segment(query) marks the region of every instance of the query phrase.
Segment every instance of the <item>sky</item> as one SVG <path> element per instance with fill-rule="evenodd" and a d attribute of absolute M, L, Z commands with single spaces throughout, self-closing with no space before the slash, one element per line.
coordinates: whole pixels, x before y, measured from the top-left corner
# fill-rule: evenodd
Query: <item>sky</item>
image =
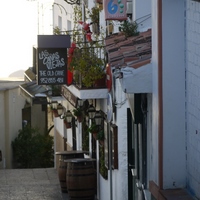
<path fill-rule="evenodd" d="M 37 33 L 37 6 L 36 2 L 28 0 L 5 0 L 1 2 L 0 11 L 0 77 L 8 77 L 12 73 L 19 70 L 25 70 L 32 66 L 32 49 L 33 45 L 36 45 Z"/>

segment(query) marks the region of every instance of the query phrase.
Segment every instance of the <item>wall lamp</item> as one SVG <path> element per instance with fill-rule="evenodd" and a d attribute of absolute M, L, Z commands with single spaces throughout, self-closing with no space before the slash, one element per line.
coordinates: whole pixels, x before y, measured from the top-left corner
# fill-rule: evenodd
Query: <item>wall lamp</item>
<path fill-rule="evenodd" d="M 78 4 L 79 5 L 80 4 L 80 0 L 63 0 L 69 4 L 74 5 L 74 4 Z"/>
<path fill-rule="evenodd" d="M 57 109 L 58 102 L 56 101 L 52 101 L 51 103 L 52 109 Z"/>
<path fill-rule="evenodd" d="M 66 123 L 71 123 L 73 116 L 70 110 L 67 110 L 67 112 L 65 112 L 64 116 L 66 121 L 68 122 Z"/>
<path fill-rule="evenodd" d="M 84 103 L 85 100 L 80 99 L 78 99 L 77 103 L 78 101 L 77 105 L 78 103 L 78 107 L 82 107 Z"/>
<path fill-rule="evenodd" d="M 96 111 L 94 118 L 95 122 L 95 124 L 99 126 L 102 125 L 103 118 L 101 112 L 100 111 Z"/>
<path fill-rule="evenodd" d="M 87 111 L 88 113 L 89 119 L 93 119 L 95 116 L 96 110 L 93 105 L 90 105 Z"/>
<path fill-rule="evenodd" d="M 63 117 L 66 128 L 71 128 L 71 124 L 73 116 L 70 110 L 67 110 L 67 112 L 65 112 Z"/>
<path fill-rule="evenodd" d="M 61 103 L 57 104 L 57 111 L 59 116 L 61 116 L 63 113 L 63 107 Z"/>

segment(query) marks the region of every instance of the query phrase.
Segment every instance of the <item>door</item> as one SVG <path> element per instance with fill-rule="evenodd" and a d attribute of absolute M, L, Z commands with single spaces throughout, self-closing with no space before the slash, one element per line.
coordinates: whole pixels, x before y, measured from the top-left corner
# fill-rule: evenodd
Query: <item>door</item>
<path fill-rule="evenodd" d="M 76 139 L 76 122 L 74 116 L 72 119 L 72 138 L 73 146 L 73 150 L 77 150 L 77 147 L 76 142 L 77 144 Z"/>
<path fill-rule="evenodd" d="M 147 173 L 146 175 L 147 169 L 147 165 L 146 167 L 147 159 L 147 120 L 146 121 L 147 113 L 147 98 L 146 94 L 135 94 L 134 97 L 134 105 L 133 112 L 132 112 L 134 116 L 133 117 L 129 108 L 127 112 L 128 130 L 128 184 L 128 188 L 129 200 L 145 200 L 143 192 L 147 184 Z"/>

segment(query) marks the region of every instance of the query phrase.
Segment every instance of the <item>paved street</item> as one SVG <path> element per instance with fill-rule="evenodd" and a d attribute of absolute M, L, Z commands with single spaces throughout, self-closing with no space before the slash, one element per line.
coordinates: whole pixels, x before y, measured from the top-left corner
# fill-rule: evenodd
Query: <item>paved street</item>
<path fill-rule="evenodd" d="M 9 169 L 3 170 L 5 169 L 0 169 L 0 200 L 69 200 L 68 196 L 66 193 L 62 193 L 60 189 L 60 185 L 57 172 L 56 169 L 52 168 L 45 168 L 43 169 Z"/>

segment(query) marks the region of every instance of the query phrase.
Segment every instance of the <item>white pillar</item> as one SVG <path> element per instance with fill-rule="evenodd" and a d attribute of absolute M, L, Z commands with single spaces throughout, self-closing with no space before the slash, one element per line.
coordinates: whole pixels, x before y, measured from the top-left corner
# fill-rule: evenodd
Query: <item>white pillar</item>
<path fill-rule="evenodd" d="M 76 134 L 77 148 L 77 150 L 82 150 L 82 122 L 78 122 L 78 132 Z"/>
<path fill-rule="evenodd" d="M 91 159 L 92 157 L 92 135 L 93 134 L 89 133 L 89 153 Z M 90 120 L 89 118 L 89 128 L 91 126 L 92 122 L 91 118 Z"/>
<path fill-rule="evenodd" d="M 100 199 L 100 180 L 99 165 L 99 140 L 96 140 L 96 163 L 97 167 L 96 165 L 97 173 L 97 199 Z"/>

